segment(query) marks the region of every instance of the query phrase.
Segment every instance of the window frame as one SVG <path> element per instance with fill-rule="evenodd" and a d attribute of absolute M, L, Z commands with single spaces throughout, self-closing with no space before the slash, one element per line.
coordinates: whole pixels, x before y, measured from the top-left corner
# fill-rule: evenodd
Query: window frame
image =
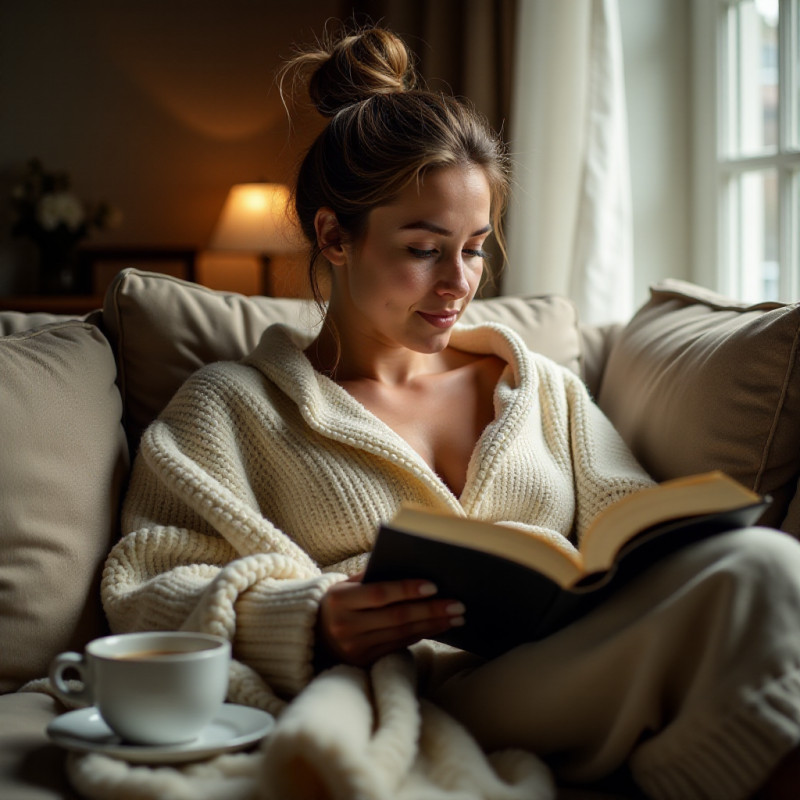
<path fill-rule="evenodd" d="M 725 122 L 731 106 L 725 95 L 725 69 L 731 67 L 723 15 L 740 0 L 692 0 L 692 20 L 693 162 L 692 175 L 693 197 L 693 280 L 732 297 L 741 297 L 738 272 L 732 263 L 733 253 L 738 251 L 735 239 L 739 234 L 729 202 L 728 181 L 747 172 L 774 168 L 778 170 L 779 211 L 778 228 L 778 257 L 780 265 L 780 300 L 795 300 L 800 293 L 800 245 L 797 220 L 800 216 L 800 136 L 797 108 L 800 103 L 800 77 L 796 74 L 788 81 L 792 64 L 797 62 L 800 33 L 800 0 L 780 0 L 781 24 L 779 30 L 779 98 L 778 145 L 776 153 L 750 156 L 730 156 L 727 151 Z"/>

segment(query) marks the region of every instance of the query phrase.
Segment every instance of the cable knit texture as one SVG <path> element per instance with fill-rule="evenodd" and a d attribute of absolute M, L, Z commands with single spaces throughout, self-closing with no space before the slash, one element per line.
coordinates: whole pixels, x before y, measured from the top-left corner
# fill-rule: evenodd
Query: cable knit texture
<path fill-rule="evenodd" d="M 457 326 L 450 342 L 466 352 L 497 355 L 508 363 L 494 392 L 495 418 L 483 432 L 472 454 L 463 491 L 458 498 L 410 445 L 329 378 L 314 371 L 302 350 L 309 343 L 303 335 L 280 324 L 267 329 L 255 351 L 239 363 L 215 363 L 200 370 L 184 385 L 142 439 L 123 511 L 124 536 L 109 555 L 102 581 L 103 602 L 113 630 L 176 629 L 207 631 L 230 638 L 235 649 L 228 700 L 258 706 L 281 715 L 275 733 L 268 738 L 261 782 L 265 797 L 476 797 L 517 798 L 552 797 L 552 785 L 539 761 L 530 755 L 510 753 L 485 758 L 465 728 L 417 696 L 414 669 L 392 659 L 368 672 L 340 667 L 319 677 L 311 686 L 314 628 L 320 599 L 332 584 L 363 568 L 380 523 L 391 518 L 403 500 L 472 517 L 524 526 L 569 546 L 606 505 L 651 483 L 573 373 L 529 351 L 518 337 L 503 325 Z M 73 780 L 88 795 L 103 793 L 101 761 L 73 763 Z M 128 779 L 147 782 L 140 767 L 109 778 L 123 798 Z"/>
<path fill-rule="evenodd" d="M 114 631 L 170 628 L 208 631 L 232 639 L 236 657 L 254 669 L 279 696 L 294 696 L 312 677 L 313 630 L 320 598 L 332 583 L 363 567 L 379 524 L 391 518 L 403 500 L 463 515 L 527 525 L 552 538 L 578 537 L 595 515 L 609 503 L 650 483 L 574 374 L 529 351 L 515 334 L 499 324 L 457 328 L 452 337 L 453 346 L 479 354 L 495 353 L 509 363 L 495 391 L 495 420 L 486 427 L 471 458 L 463 494 L 459 498 L 405 441 L 334 382 L 313 370 L 303 353 L 304 337 L 282 326 L 269 327 L 255 351 L 240 363 L 217 363 L 204 368 L 189 380 L 143 437 L 123 512 L 124 537 L 108 558 L 102 588 L 104 604 Z"/>

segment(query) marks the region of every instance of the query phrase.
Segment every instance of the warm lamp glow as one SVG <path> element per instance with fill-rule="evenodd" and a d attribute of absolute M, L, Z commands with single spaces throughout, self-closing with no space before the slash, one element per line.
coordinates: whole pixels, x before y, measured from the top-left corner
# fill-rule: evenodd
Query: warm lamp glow
<path fill-rule="evenodd" d="M 280 184 L 266 183 L 248 183 L 235 185 L 231 188 L 211 239 L 210 248 L 215 250 L 244 251 L 268 255 L 296 251 L 303 246 L 299 229 L 293 221 L 289 204 L 290 195 L 288 187 Z"/>

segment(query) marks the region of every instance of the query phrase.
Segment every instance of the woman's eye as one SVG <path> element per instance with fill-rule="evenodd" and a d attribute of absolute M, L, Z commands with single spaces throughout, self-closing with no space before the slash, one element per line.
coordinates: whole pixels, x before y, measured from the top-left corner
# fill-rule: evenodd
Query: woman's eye
<path fill-rule="evenodd" d="M 417 248 L 409 246 L 408 250 L 414 258 L 424 259 L 428 259 L 436 257 L 440 254 L 436 248 L 430 249 Z M 473 258 L 488 259 L 489 255 L 487 252 L 479 248 L 467 249 L 462 250 L 463 255 L 468 258 Z"/>

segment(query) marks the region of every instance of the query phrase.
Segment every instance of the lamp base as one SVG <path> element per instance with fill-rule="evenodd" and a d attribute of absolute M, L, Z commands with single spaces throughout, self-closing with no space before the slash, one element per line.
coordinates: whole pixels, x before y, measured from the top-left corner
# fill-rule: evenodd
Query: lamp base
<path fill-rule="evenodd" d="M 262 253 L 259 258 L 261 263 L 261 290 L 260 294 L 264 296 L 275 296 L 275 289 L 273 271 L 272 265 L 273 261 L 271 257 Z"/>

